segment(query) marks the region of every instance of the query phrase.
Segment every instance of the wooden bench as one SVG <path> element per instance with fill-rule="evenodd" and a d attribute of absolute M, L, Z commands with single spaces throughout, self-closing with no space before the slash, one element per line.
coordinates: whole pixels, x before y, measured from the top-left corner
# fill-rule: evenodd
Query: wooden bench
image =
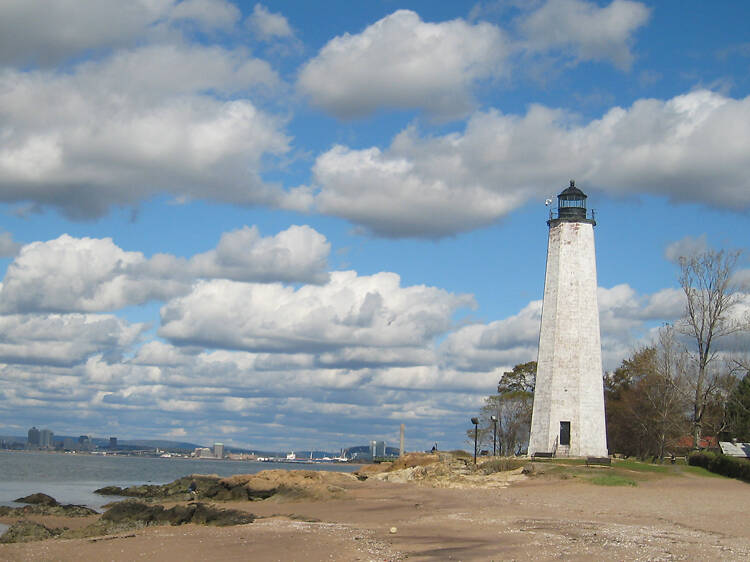
<path fill-rule="evenodd" d="M 611 466 L 611 461 L 610 457 L 586 457 L 586 466 Z"/>
<path fill-rule="evenodd" d="M 531 455 L 532 462 L 533 461 L 542 458 L 552 458 L 554 457 L 554 453 L 550 452 L 536 452 Z"/>

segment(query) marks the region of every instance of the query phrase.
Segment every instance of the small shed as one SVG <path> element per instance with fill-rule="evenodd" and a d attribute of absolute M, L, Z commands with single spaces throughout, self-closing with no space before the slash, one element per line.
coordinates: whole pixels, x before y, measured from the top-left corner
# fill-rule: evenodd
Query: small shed
<path fill-rule="evenodd" d="M 722 453 L 729 456 L 740 458 L 750 459 L 750 443 L 746 443 L 733 441 L 731 442 L 719 442 Z"/>

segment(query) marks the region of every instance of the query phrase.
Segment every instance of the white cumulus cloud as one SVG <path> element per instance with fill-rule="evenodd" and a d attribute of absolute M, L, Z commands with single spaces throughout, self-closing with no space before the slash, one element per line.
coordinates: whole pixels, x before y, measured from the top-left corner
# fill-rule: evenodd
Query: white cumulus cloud
<path fill-rule="evenodd" d="M 594 60 L 598 61 L 607 60 L 623 69 L 629 69 L 634 58 L 631 49 L 634 33 L 649 20 L 650 10 L 644 3 L 627 0 L 615 0 L 602 8 L 597 3 L 584 0 L 548 0 L 544 5 L 524 17 L 519 25 L 526 39 L 525 47 L 532 52 L 567 51 L 578 61 Z"/>
<path fill-rule="evenodd" d="M 173 299 L 162 308 L 160 335 L 177 343 L 262 351 L 320 351 L 345 347 L 404 347 L 423 346 L 435 336 L 450 329 L 452 315 L 456 309 L 474 304 L 469 295 L 455 295 L 436 288 L 423 286 L 400 287 L 400 277 L 392 273 L 381 273 L 370 276 L 359 276 L 353 271 L 332 272 L 328 283 L 322 286 L 306 285 L 296 289 L 278 284 L 254 284 L 217 280 L 198 283 L 189 295 Z"/>
<path fill-rule="evenodd" d="M 239 8 L 232 3 L 225 0 L 183 0 L 178 3 L 174 4 L 169 13 L 169 19 L 173 21 L 188 21 L 193 22 L 205 29 L 231 29 L 237 22 L 240 18 L 241 14 Z"/>
<path fill-rule="evenodd" d="M 135 279 L 127 273 L 129 269 L 145 260 L 141 253 L 123 251 L 109 239 L 74 238 L 66 234 L 47 242 L 34 242 L 23 247 L 18 255 L 8 268 L 0 293 L 3 311 L 55 311 L 59 312 L 78 311 L 90 312 L 117 309 L 132 303 L 140 303 L 156 297 L 164 298 L 171 293 L 169 283 L 163 283 L 159 280 Z"/>
<path fill-rule="evenodd" d="M 0 232 L 0 257 L 11 257 L 15 256 L 21 247 L 21 244 L 13 240 L 12 234 L 8 232 Z"/>
<path fill-rule="evenodd" d="M 248 17 L 247 24 L 256 35 L 262 40 L 269 41 L 275 38 L 292 38 L 294 34 L 287 20 L 282 14 L 270 12 L 263 4 L 256 4 L 251 15 Z"/>
<path fill-rule="evenodd" d="M 142 304 L 151 300 L 165 300 L 188 292 L 196 278 L 223 278 L 247 281 L 278 281 L 324 283 L 327 279 L 327 261 L 330 245 L 324 236 L 308 226 L 293 226 L 273 236 L 263 237 L 254 226 L 223 234 L 216 249 L 185 260 L 168 254 L 158 254 L 148 259 L 141 252 L 125 252 L 110 239 L 76 238 L 66 235 L 47 242 L 35 242 L 22 247 L 19 254 L 9 266 L 0 289 L 0 311 L 12 312 L 46 311 L 63 312 L 90 312 L 116 310 L 126 306 Z"/>
<path fill-rule="evenodd" d="M 143 324 L 130 324 L 112 315 L 56 314 L 49 315 L 14 315 L 0 316 L 0 326 L 3 336 L 0 346 L 0 363 L 39 365 L 58 365 L 71 366 L 81 362 L 94 353 L 106 353 L 117 358 L 133 344 L 137 341 L 145 327 Z"/>
<path fill-rule="evenodd" d="M 532 198 L 542 198 L 561 185 L 561 178 L 575 177 L 586 192 L 597 190 L 615 195 L 655 194 L 679 201 L 740 210 L 750 207 L 750 185 L 746 171 L 750 165 L 750 97 L 733 99 L 711 91 L 699 90 L 667 100 L 642 99 L 627 108 L 614 107 L 600 118 L 584 123 L 570 112 L 532 105 L 524 116 L 506 115 L 494 110 L 474 113 L 462 133 L 421 137 L 413 126 L 402 131 L 385 151 L 375 147 L 355 150 L 338 144 L 317 158 L 313 170 L 317 185 L 316 206 L 320 212 L 343 217 L 378 235 L 393 237 L 442 237 L 493 223 Z"/>
<path fill-rule="evenodd" d="M 300 71 L 298 86 L 301 91 L 310 96 L 312 103 L 341 118 L 350 118 L 365 115 L 381 108 L 424 108 L 437 116 L 454 117 L 462 114 L 472 107 L 471 87 L 478 81 L 501 74 L 508 51 L 503 32 L 489 23 L 471 24 L 459 19 L 440 23 L 423 22 L 414 11 L 399 10 L 369 26 L 359 34 L 345 34 L 332 39 Z"/>
<path fill-rule="evenodd" d="M 240 281 L 280 281 L 322 283 L 327 280 L 327 258 L 330 252 L 330 244 L 323 235 L 308 226 L 292 226 L 274 236 L 263 238 L 257 228 L 245 226 L 241 229 L 223 234 L 215 250 L 194 256 L 190 259 L 189 270 L 195 277 L 214 278 L 224 278 Z"/>
<path fill-rule="evenodd" d="M 158 193 L 170 193 L 181 199 L 200 198 L 246 204 L 283 205 L 284 192 L 263 182 L 261 175 L 263 158 L 284 154 L 289 148 L 289 139 L 282 131 L 283 121 L 259 109 L 247 96 L 250 88 L 275 88 L 279 78 L 266 62 L 248 56 L 245 52 L 213 47 L 174 45 L 153 45 L 116 53 L 98 62 L 82 62 L 69 71 L 24 70 L 0 69 L 0 127 L 5 131 L 0 152 L 0 200 L 8 202 L 30 202 L 59 209 L 74 218 L 101 216 L 113 205 L 136 204 Z"/>
<path fill-rule="evenodd" d="M 687 258 L 705 252 L 708 248 L 708 243 L 705 234 L 697 237 L 687 236 L 668 245 L 665 250 L 665 256 L 669 261 L 677 263 L 683 257 Z"/>
<path fill-rule="evenodd" d="M 440 352 L 445 368 L 466 372 L 495 371 L 500 368 L 509 368 L 516 364 L 536 360 L 542 307 L 542 301 L 532 301 L 517 314 L 488 324 L 474 324 L 462 327 L 450 334 L 440 346 Z"/>
<path fill-rule="evenodd" d="M 239 19 L 239 10 L 230 2 L 223 0 L 34 0 L 4 0 L 0 5 L 0 64 L 53 64 L 82 52 L 131 46 L 146 38 L 159 39 L 170 33 L 168 22 L 193 24 L 203 29 L 229 28 Z"/>

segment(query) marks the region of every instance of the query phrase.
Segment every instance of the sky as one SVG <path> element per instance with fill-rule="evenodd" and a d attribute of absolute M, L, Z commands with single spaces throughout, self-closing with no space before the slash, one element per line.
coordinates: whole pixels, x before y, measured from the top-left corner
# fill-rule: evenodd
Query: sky
<path fill-rule="evenodd" d="M 685 306 L 678 281 L 678 257 L 708 248 L 745 249 L 750 225 L 750 6 L 747 2 L 534 0 L 474 2 L 149 0 L 4 0 L 0 10 L 0 434 L 23 436 L 32 425 L 62 434 L 167 439 L 271 450 L 335 450 L 377 439 L 397 447 L 400 423 L 406 424 L 406 450 L 465 448 L 469 421 L 512 365 L 536 359 L 548 233 L 546 201 L 575 180 L 596 212 L 597 267 L 604 370 L 612 370 L 662 324 L 679 319 Z M 746 253 L 738 263 L 738 279 L 750 279 Z"/>

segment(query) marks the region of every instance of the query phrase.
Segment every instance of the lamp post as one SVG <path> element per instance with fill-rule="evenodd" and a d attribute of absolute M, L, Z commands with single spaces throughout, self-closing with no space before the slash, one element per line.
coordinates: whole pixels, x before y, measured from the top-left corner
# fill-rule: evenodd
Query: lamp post
<path fill-rule="evenodd" d="M 497 416 L 493 415 L 490 418 L 493 423 L 493 456 L 496 456 L 496 446 L 497 428 L 497 424 L 498 420 Z"/>
<path fill-rule="evenodd" d="M 474 463 L 476 466 L 477 458 L 477 446 L 478 426 L 478 422 L 479 424 L 478 418 L 472 416 L 471 421 L 475 427 L 474 451 Z"/>

